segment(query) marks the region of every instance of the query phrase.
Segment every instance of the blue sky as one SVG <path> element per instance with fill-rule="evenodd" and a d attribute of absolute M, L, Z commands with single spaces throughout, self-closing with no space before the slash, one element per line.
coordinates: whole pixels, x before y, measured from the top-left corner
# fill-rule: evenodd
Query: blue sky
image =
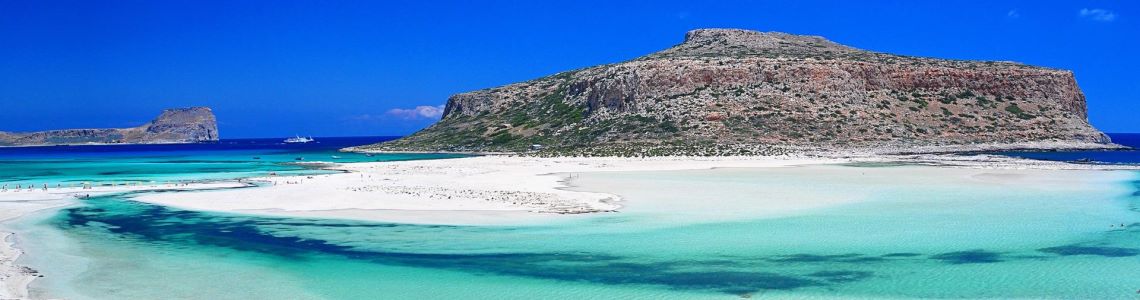
<path fill-rule="evenodd" d="M 448 95 L 535 78 L 565 70 L 632 59 L 680 43 L 687 29 L 726 27 L 824 36 L 837 42 L 864 49 L 910 55 L 963 59 L 1003 60 L 1073 70 L 1089 101 L 1091 123 L 1106 132 L 1140 132 L 1140 30 L 1138 1 L 759 1 L 188 1 L 0 1 L 0 131 L 18 131 L 86 127 L 122 127 L 142 124 L 167 107 L 210 105 L 219 116 L 222 138 L 292 136 L 404 135 L 430 124 Z"/>

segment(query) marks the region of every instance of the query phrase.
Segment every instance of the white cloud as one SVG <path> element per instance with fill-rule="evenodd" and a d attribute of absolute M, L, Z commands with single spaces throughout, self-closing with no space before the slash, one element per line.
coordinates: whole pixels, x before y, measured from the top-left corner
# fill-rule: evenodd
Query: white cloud
<path fill-rule="evenodd" d="M 1018 18 L 1020 17 L 1020 13 L 1016 10 L 1011 10 L 1007 12 L 1007 17 L 1010 18 Z"/>
<path fill-rule="evenodd" d="M 437 106 L 417 106 L 413 108 L 396 108 L 390 109 L 382 114 L 362 114 L 343 117 L 342 120 L 349 123 L 382 123 L 394 120 L 412 121 L 421 120 L 431 120 L 438 119 L 442 116 L 445 106 L 439 105 Z"/>
<path fill-rule="evenodd" d="M 413 108 L 406 109 L 402 108 L 395 108 L 388 110 L 385 114 L 386 116 L 399 118 L 407 120 L 418 119 L 434 119 L 442 116 L 445 106 L 443 105 L 436 106 L 417 106 Z"/>
<path fill-rule="evenodd" d="M 1109 10 L 1103 9 L 1094 9 L 1084 8 L 1079 11 L 1079 15 L 1082 17 L 1088 18 L 1092 20 L 1104 22 L 1109 22 L 1114 21 L 1117 17 L 1115 13 Z"/>

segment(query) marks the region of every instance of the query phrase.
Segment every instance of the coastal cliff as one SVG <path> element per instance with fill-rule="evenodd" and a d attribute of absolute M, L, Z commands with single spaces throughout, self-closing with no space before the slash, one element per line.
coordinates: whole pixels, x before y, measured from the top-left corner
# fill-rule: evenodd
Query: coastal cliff
<path fill-rule="evenodd" d="M 207 107 L 182 108 L 166 109 L 155 119 L 141 126 L 129 128 L 91 129 L 69 129 L 19 133 L 13 132 L 0 132 L 0 146 L 68 145 L 77 144 L 145 144 L 168 143 L 191 143 L 213 141 L 218 141 L 218 132 L 216 119 L 211 109 Z"/>
<path fill-rule="evenodd" d="M 680 45 L 626 62 L 570 71 L 520 83 L 454 95 L 448 100 L 442 121 L 400 140 L 346 149 L 360 151 L 418 151 L 517 152 L 537 149 L 557 155 L 700 155 L 775 154 L 804 150 L 863 149 L 885 152 L 936 151 L 943 149 L 983 149 L 1100 148 L 1111 147 L 1108 137 L 1088 124 L 1085 99 L 1071 71 L 1032 66 L 1011 62 L 970 61 L 912 57 L 867 51 L 841 45 L 819 37 L 729 29 L 705 29 L 690 31 Z"/>

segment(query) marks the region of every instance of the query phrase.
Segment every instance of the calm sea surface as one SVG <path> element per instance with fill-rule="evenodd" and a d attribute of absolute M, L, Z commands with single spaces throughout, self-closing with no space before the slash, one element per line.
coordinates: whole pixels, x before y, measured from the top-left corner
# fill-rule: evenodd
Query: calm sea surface
<path fill-rule="evenodd" d="M 1130 164 L 1135 165 L 1140 164 L 1140 151 L 1134 150 L 1118 150 L 1116 151 L 1067 151 L 1045 152 L 999 152 L 996 154 L 1034 159 L 1045 160 L 1059 161 L 1096 163 L 1101 164 Z M 1138 149 L 1140 149 L 1140 133 L 1111 133 L 1108 134 L 1114 143 Z"/>
<path fill-rule="evenodd" d="M 368 156 L 363 154 L 338 152 L 341 148 L 390 140 L 395 137 L 333 137 L 319 138 L 317 143 L 299 144 L 284 144 L 281 139 L 239 139 L 225 140 L 215 143 L 155 145 L 107 145 L 28 147 L 0 147 L 0 183 L 21 184 L 75 184 L 83 182 L 127 182 L 150 181 L 227 179 L 265 175 L 269 172 L 277 172 L 282 175 L 301 172 L 319 172 L 304 163 L 323 162 L 334 162 L 338 163 L 451 158 L 462 155 L 424 154 L 391 154 Z"/>
<path fill-rule="evenodd" d="M 47 275 L 33 285 L 38 296 L 78 299 L 570 299 L 736 299 L 741 297 L 850 298 L 1033 298 L 1136 299 L 1140 282 L 1140 175 L 1133 172 L 1053 171 L 973 174 L 971 170 L 934 170 L 919 166 L 876 167 L 813 166 L 759 170 L 741 169 L 583 174 L 574 182 L 578 189 L 609 191 L 629 200 L 623 212 L 549 221 L 541 224 L 502 226 L 425 225 L 256 216 L 188 211 L 131 201 L 132 193 L 86 199 L 74 207 L 36 214 L 11 225 L 29 254 L 22 261 Z M 0 183 L 67 183 L 90 181 L 150 181 L 237 178 L 275 172 L 293 173 L 324 172 L 296 164 L 297 160 L 346 162 L 452 158 L 448 155 L 363 155 L 334 152 L 340 147 L 375 142 L 385 138 L 319 138 L 320 144 L 282 145 L 275 140 L 231 140 L 205 145 L 107 146 L 19 148 L 0 149 Z M 752 205 L 758 201 L 798 199 L 856 199 L 848 204 L 772 215 Z"/>

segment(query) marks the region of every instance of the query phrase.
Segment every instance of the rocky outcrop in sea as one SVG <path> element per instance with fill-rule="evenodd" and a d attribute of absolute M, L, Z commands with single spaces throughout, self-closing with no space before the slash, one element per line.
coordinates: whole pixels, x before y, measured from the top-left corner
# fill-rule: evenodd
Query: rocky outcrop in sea
<path fill-rule="evenodd" d="M 68 145 L 79 144 L 144 144 L 167 143 L 190 143 L 214 141 L 219 139 L 216 119 L 211 109 L 207 107 L 182 108 L 166 109 L 156 118 L 146 124 L 137 127 L 127 128 L 95 129 L 69 129 L 19 133 L 13 132 L 0 132 L 0 146 Z"/>
<path fill-rule="evenodd" d="M 851 48 L 820 37 L 733 29 L 702 29 L 689 32 L 682 44 L 630 61 L 564 72 L 530 81 L 454 95 L 449 99 L 441 122 L 400 140 L 348 149 L 370 151 L 538 152 L 559 155 L 711 155 L 776 154 L 826 149 L 937 149 L 941 147 L 998 149 L 1050 147 L 1075 148 L 1112 148 L 1108 137 L 1087 123 L 1086 100 L 1071 71 L 1040 67 L 1011 62 L 950 60 L 889 54 Z"/>

